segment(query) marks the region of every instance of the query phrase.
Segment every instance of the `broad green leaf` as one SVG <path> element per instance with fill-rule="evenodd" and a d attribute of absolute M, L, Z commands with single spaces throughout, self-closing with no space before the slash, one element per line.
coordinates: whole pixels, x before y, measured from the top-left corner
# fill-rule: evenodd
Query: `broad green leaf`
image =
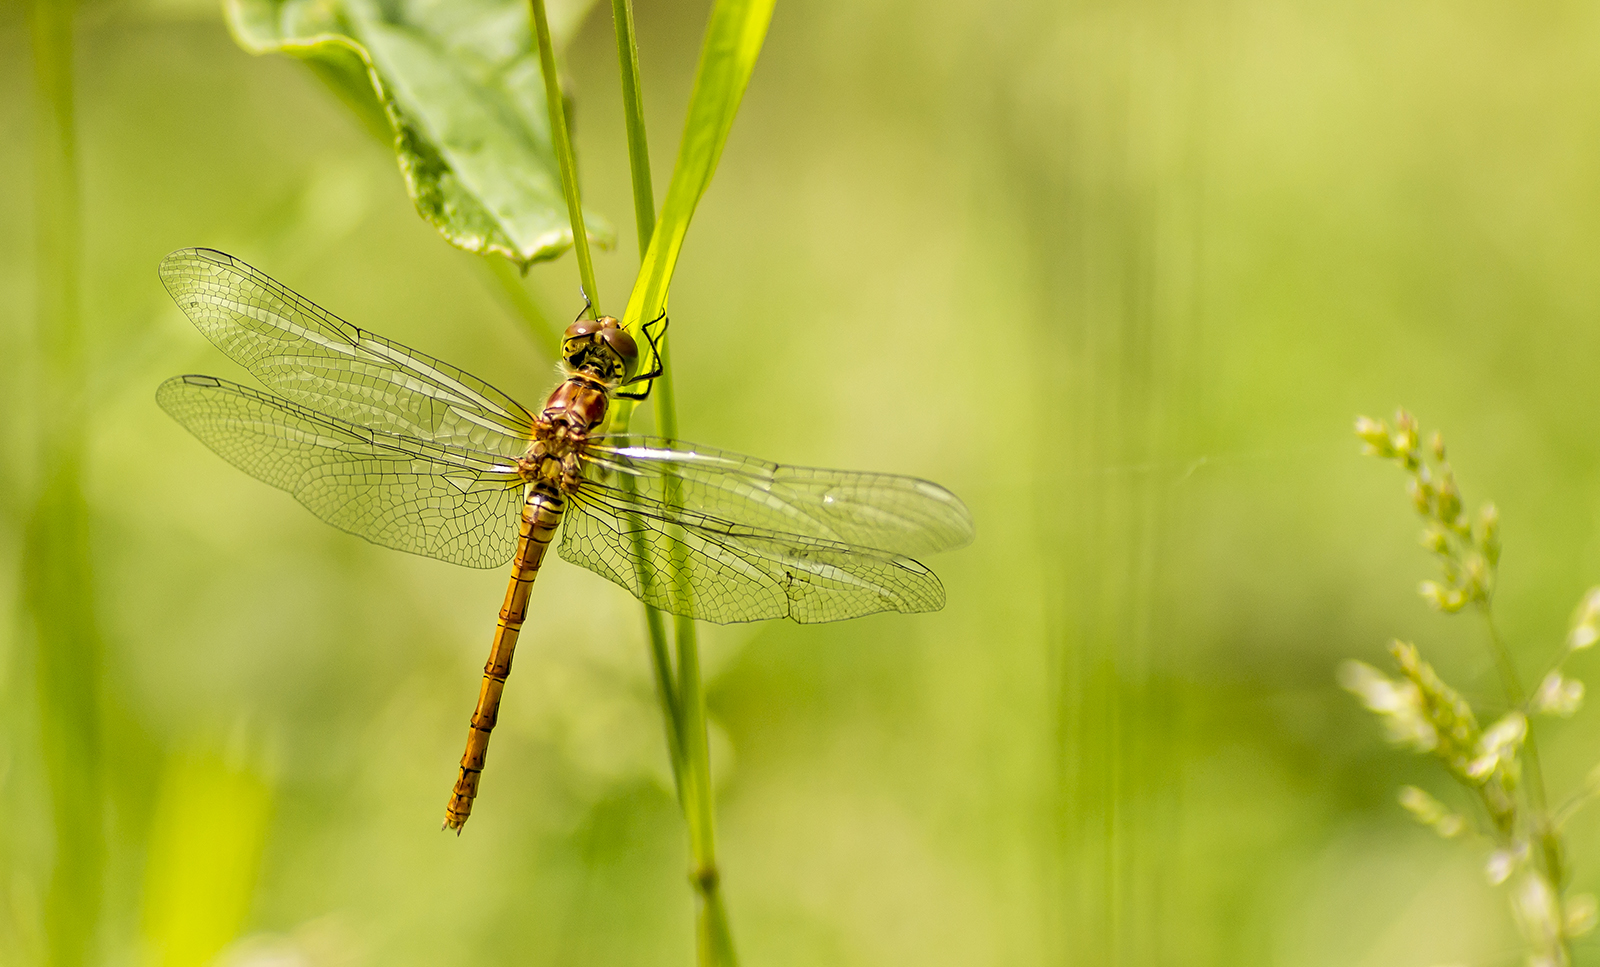
<path fill-rule="evenodd" d="M 537 51 L 533 45 L 528 4 L 515 0 L 223 0 L 228 23 L 240 45 L 254 54 L 280 53 L 302 59 L 374 130 L 393 140 L 400 167 L 418 211 L 452 243 L 470 252 L 501 254 L 523 266 L 561 255 L 573 242 L 550 132 Z M 554 0 L 549 5 L 553 43 L 560 49 L 576 30 L 594 0 Z M 612 229 L 594 215 L 587 215 L 591 239 L 603 246 L 611 245 Z"/>
<path fill-rule="evenodd" d="M 683 136 L 666 199 L 632 291 L 624 324 L 636 332 L 641 324 L 654 318 L 664 309 L 671 277 L 695 209 L 711 180 L 766 35 L 775 0 L 718 0 L 711 14 L 696 73 Z"/>

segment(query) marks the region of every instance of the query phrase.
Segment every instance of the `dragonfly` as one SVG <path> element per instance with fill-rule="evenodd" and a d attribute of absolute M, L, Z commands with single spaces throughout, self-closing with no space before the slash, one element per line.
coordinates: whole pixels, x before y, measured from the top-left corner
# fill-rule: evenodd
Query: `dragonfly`
<path fill-rule="evenodd" d="M 474 568 L 512 567 L 444 824 L 459 834 L 471 813 L 535 577 L 559 531 L 559 556 L 618 584 L 653 609 L 719 624 L 786 617 L 800 623 L 829 622 L 881 612 L 931 612 L 946 602 L 942 583 L 914 557 L 957 548 L 974 539 L 974 523 L 964 503 L 943 487 L 914 477 L 788 466 L 670 439 L 604 432 L 613 398 L 643 399 L 660 373 L 657 333 L 642 329 L 654 366 L 644 370 L 638 341 L 611 317 L 579 318 L 562 336 L 562 379 L 537 413 L 457 367 L 352 325 L 227 253 L 191 247 L 162 260 L 159 275 L 176 304 L 209 340 L 266 386 L 268 392 L 209 375 L 181 375 L 165 381 L 156 392 L 158 405 L 200 441 L 239 469 L 289 494 L 326 523 L 379 545 Z"/>

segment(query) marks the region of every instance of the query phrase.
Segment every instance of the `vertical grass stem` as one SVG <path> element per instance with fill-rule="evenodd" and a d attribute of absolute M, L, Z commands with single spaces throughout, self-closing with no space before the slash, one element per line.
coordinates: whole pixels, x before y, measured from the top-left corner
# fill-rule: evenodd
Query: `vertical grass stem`
<path fill-rule="evenodd" d="M 642 260 L 648 251 L 655 225 L 655 211 L 645 121 L 643 115 L 637 44 L 631 0 L 612 0 L 614 30 L 617 46 L 638 245 Z M 663 612 L 645 605 L 658 697 L 661 702 L 675 785 L 681 807 L 685 805 L 684 795 L 683 726 L 680 701 L 664 626 Z M 649 564 L 640 533 L 634 552 L 647 576 Z M 626 429 L 626 419 L 633 412 L 630 406 L 621 412 L 620 426 Z"/>
<path fill-rule="evenodd" d="M 612 0 L 613 18 L 618 55 L 638 242 L 641 259 L 647 254 L 655 225 L 655 212 L 650 164 L 642 104 L 637 43 L 635 33 L 632 0 Z"/>
<path fill-rule="evenodd" d="M 696 630 L 692 619 L 679 616 L 674 619 L 678 648 L 679 690 L 683 731 L 682 745 L 687 774 L 683 797 L 693 862 L 691 877 L 697 900 L 697 947 L 702 967 L 731 967 L 738 963 L 722 893 L 715 844 L 714 804 L 709 758 L 705 704 L 700 671 Z"/>
<path fill-rule="evenodd" d="M 1538 752 L 1534 725 L 1530 714 L 1523 749 L 1532 818 L 1529 837 L 1554 897 L 1558 921 L 1565 918 L 1564 892 L 1566 874 L 1560 834 L 1554 825 L 1548 804 L 1548 798 Z M 1499 632 L 1488 603 L 1484 601 L 1479 608 L 1487 628 L 1492 653 L 1509 701 L 1514 707 L 1526 709 L 1526 696 L 1509 651 Z M 1563 930 L 1559 939 L 1566 963 L 1571 963 L 1570 941 Z"/>
<path fill-rule="evenodd" d="M 540 353 L 550 361 L 559 361 L 562 326 L 554 324 L 524 286 L 521 276 L 508 260 L 495 256 L 474 256 L 474 260 L 483 266 L 488 281 L 492 282 L 509 307 L 521 320 Z"/>
<path fill-rule="evenodd" d="M 1508 648 L 1500 634 L 1488 604 L 1480 605 L 1480 612 L 1485 620 L 1491 651 L 1509 703 L 1516 708 L 1526 708 L 1526 695 Z M 1533 805 L 1543 823 L 1548 821 L 1548 811 L 1547 796 L 1535 740 L 1533 726 L 1530 720 L 1524 746 L 1526 753 L 1529 776 L 1529 786 Z"/>
<path fill-rule="evenodd" d="M 627 116 L 629 144 L 642 263 L 624 317 L 624 325 L 636 334 L 665 308 L 671 277 L 693 212 L 712 176 L 770 22 L 773 0 L 716 0 L 702 47 L 682 143 L 660 219 L 655 219 L 639 87 L 637 50 L 628 0 L 612 0 Z M 679 793 L 689 831 L 693 865 L 691 876 L 697 896 L 697 945 L 701 967 L 737 964 L 717 867 L 705 705 L 693 619 L 680 616 L 674 621 L 677 645 L 676 705 L 681 766 Z M 653 388 L 658 433 L 670 439 L 678 438 L 675 397 L 666 338 L 657 345 L 662 374 Z M 658 631 L 658 615 L 651 615 L 651 631 L 657 670 L 668 666 L 661 656 L 665 634 Z M 675 499 L 675 480 L 669 476 L 662 483 L 667 500 Z M 631 409 L 619 407 L 618 424 L 624 428 Z M 679 599 L 675 610 L 692 613 L 692 602 Z M 680 549 L 675 549 L 671 566 L 684 567 Z"/>
<path fill-rule="evenodd" d="M 598 315 L 600 303 L 581 206 L 575 161 L 544 0 L 530 0 L 546 95 L 553 142 L 559 163 L 563 190 L 571 221 L 574 249 L 585 294 Z"/>

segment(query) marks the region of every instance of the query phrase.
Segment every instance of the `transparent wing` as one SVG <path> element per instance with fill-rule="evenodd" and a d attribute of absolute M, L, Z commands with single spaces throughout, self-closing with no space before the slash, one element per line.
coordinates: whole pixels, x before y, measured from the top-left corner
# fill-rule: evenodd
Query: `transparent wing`
<path fill-rule="evenodd" d="M 279 395 L 321 413 L 387 433 L 511 457 L 522 455 L 531 436 L 532 418 L 520 405 L 487 383 L 448 364 L 348 324 L 232 256 L 209 249 L 182 249 L 165 257 L 159 273 L 173 299 L 205 336 Z"/>
<path fill-rule="evenodd" d="M 666 611 L 716 623 L 725 623 L 787 617 L 801 623 L 835 621 L 884 611 L 919 612 L 940 610 L 944 603 L 944 591 L 936 576 L 916 561 L 888 551 L 734 522 L 590 479 L 569 500 L 560 548 L 561 557 L 612 580 L 646 603 Z"/>
<path fill-rule="evenodd" d="M 271 485 L 289 492 L 321 520 L 376 544 L 472 567 L 495 567 L 508 561 L 514 552 L 523 488 L 514 464 L 499 456 L 386 433 L 327 416 L 269 394 L 210 376 L 190 375 L 169 379 L 158 388 L 157 399 L 162 408 L 201 441 L 238 468 Z"/>
<path fill-rule="evenodd" d="M 893 555 L 919 555 L 952 549 L 971 542 L 975 530 L 969 511 L 955 495 L 935 484 L 912 477 L 781 465 L 732 453 L 657 438 L 619 435 L 596 438 L 587 450 L 586 476 L 598 482 L 637 494 L 640 498 L 697 515 L 793 535 L 873 549 Z"/>

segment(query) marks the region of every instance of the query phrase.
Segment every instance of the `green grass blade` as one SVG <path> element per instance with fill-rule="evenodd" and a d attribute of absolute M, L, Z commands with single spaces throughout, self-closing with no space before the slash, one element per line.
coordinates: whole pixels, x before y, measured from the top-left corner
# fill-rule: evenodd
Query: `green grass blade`
<path fill-rule="evenodd" d="M 50 964 L 54 967 L 80 967 L 93 961 L 104 876 L 104 784 L 101 771 L 99 682 L 102 650 L 92 616 L 88 510 L 82 494 L 80 464 L 68 457 L 56 460 L 27 528 L 23 553 L 24 603 L 32 623 L 37 651 L 35 670 L 40 734 L 54 830 L 54 862 L 45 901 L 44 922 Z"/>
<path fill-rule="evenodd" d="M 664 205 L 645 246 L 645 208 L 654 206 L 640 188 L 650 185 L 642 119 L 637 98 L 637 60 L 626 3 L 618 2 L 617 29 L 625 92 L 632 86 L 634 99 L 629 106 L 629 141 L 642 246 L 645 250 L 623 323 L 636 333 L 664 309 L 671 277 L 693 214 L 713 175 L 764 40 L 773 9 L 773 0 L 720 0 L 713 9 L 698 64 L 683 137 Z M 682 771 L 677 777 L 680 799 L 689 829 L 697 904 L 697 947 L 701 967 L 733 967 L 737 962 L 717 868 L 713 808 L 704 701 L 693 620 L 679 617 L 674 624 L 677 646 L 676 718 L 679 731 L 676 744 Z M 658 430 L 666 437 L 677 437 L 676 410 L 666 338 L 658 343 L 662 373 L 654 388 Z M 665 665 L 660 656 L 665 644 L 657 615 L 650 615 L 652 643 L 657 653 L 658 677 Z M 618 420 L 624 428 L 631 409 L 621 408 Z"/>
<path fill-rule="evenodd" d="M 709 757 L 706 710 L 694 620 L 676 615 L 674 624 L 678 649 L 678 685 L 681 744 L 686 779 L 681 788 L 681 798 L 689 831 L 697 912 L 696 934 L 699 963 L 704 967 L 733 967 L 738 963 L 721 887 L 715 842 L 714 806 Z"/>
<path fill-rule="evenodd" d="M 572 145 L 544 0 L 530 0 L 551 128 L 551 135 L 559 165 L 561 184 L 571 224 L 574 249 L 585 294 L 598 315 L 600 303 L 579 196 L 575 157 Z"/>
<path fill-rule="evenodd" d="M 633 331 L 656 317 L 665 306 L 670 280 L 694 211 L 713 175 L 764 40 L 775 0 L 719 0 L 712 11 L 693 85 L 684 132 L 668 192 L 628 304 L 624 325 Z M 657 402 L 658 418 L 663 411 L 663 398 L 670 413 L 670 388 Z M 667 436 L 675 435 L 665 423 L 660 430 Z"/>
<path fill-rule="evenodd" d="M 655 209 L 646 130 L 643 112 L 637 44 L 631 0 L 613 0 L 613 22 L 618 54 L 638 242 L 641 260 L 646 256 L 655 225 Z M 682 712 L 665 626 L 665 613 L 645 604 L 646 620 L 658 701 L 661 707 L 675 789 L 681 807 L 686 808 Z M 635 535 L 635 554 L 648 581 L 649 569 L 640 528 Z M 633 410 L 630 403 L 618 413 L 624 421 Z M 631 479 L 624 484 L 631 487 Z"/>
<path fill-rule="evenodd" d="M 637 45 L 631 0 L 612 0 L 614 30 L 618 51 L 634 206 L 641 260 L 646 257 L 655 225 L 655 211 L 652 180 L 642 103 Z"/>
<path fill-rule="evenodd" d="M 664 613 L 645 604 L 648 636 L 651 646 L 652 667 L 658 702 L 662 711 L 664 729 L 677 799 L 688 815 L 685 793 L 686 768 L 683 741 L 684 730 L 680 697 L 674 678 L 674 670 L 665 630 Z M 641 560 L 645 559 L 642 528 L 636 528 L 634 555 Z M 650 571 L 646 568 L 643 572 L 648 580 Z M 624 484 L 631 489 L 631 480 Z"/>

